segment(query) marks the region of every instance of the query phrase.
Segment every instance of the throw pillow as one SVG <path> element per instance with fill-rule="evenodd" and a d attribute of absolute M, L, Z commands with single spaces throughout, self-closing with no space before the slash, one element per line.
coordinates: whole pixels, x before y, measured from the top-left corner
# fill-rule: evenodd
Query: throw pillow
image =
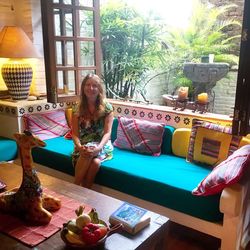
<path fill-rule="evenodd" d="M 194 161 L 211 165 L 218 164 L 224 160 L 236 150 L 237 150 L 241 139 L 241 137 L 232 135 L 232 128 L 228 126 L 227 127 L 203 120 L 193 119 L 193 121 L 187 156 L 187 160 L 191 162 Z"/>
<path fill-rule="evenodd" d="M 25 115 L 23 116 L 24 120 L 25 128 L 37 136 L 42 140 L 44 140 L 61 136 L 65 135 L 70 129 L 67 123 L 64 110 L 55 110 L 57 111 L 42 113 L 38 113 L 29 115 Z"/>
<path fill-rule="evenodd" d="M 140 120 L 132 118 L 118 117 L 118 122 L 117 137 L 114 143 L 116 147 L 133 151 L 140 153 L 148 154 L 152 155 L 157 156 L 161 154 L 161 149 L 162 139 L 164 131 L 164 125 L 162 124 L 152 122 L 144 120 Z"/>
<path fill-rule="evenodd" d="M 172 148 L 173 154 L 181 157 L 186 158 L 187 156 L 188 149 L 191 130 L 190 128 L 178 128 L 174 131 L 172 141 Z"/>
<path fill-rule="evenodd" d="M 250 145 L 246 145 L 237 150 L 230 156 L 224 161 L 214 168 L 210 174 L 199 183 L 199 185 L 191 192 L 195 195 L 199 196 L 203 196 L 212 195 L 220 192 L 226 187 L 237 182 L 242 176 L 246 167 L 249 167 L 250 163 Z"/>

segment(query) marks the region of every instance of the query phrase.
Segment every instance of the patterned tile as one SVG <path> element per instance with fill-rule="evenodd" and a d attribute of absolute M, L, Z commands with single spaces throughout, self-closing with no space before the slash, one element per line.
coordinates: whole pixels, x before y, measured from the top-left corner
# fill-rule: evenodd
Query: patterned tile
<path fill-rule="evenodd" d="M 158 110 L 156 106 L 155 105 L 153 109 L 146 105 L 144 106 L 135 104 L 131 105 L 131 103 L 121 103 L 123 102 L 118 103 L 110 101 L 112 104 L 114 108 L 114 114 L 116 117 L 119 116 L 133 117 L 138 119 L 142 119 L 151 121 L 161 123 L 172 126 L 176 128 L 191 128 L 192 124 L 192 120 L 193 118 L 197 118 L 197 115 L 189 114 L 167 109 L 167 107 L 164 111 L 160 105 Z M 230 122 L 226 121 L 222 120 L 224 119 L 218 120 L 217 118 L 217 123 L 225 125 L 226 122 L 226 124 L 230 124 Z M 211 113 L 211 117 L 205 117 L 205 119 L 211 120 L 212 115 Z M 204 119 L 204 118 L 201 114 L 199 119 Z"/>
<path fill-rule="evenodd" d="M 64 109 L 68 107 L 71 107 L 72 103 L 68 102 L 69 103 L 58 103 L 56 104 L 48 103 L 44 100 L 31 102 L 32 101 L 21 101 L 13 103 L 14 102 L 2 101 L 0 99 L 0 114 L 6 114 L 9 116 L 23 116 L 24 114 L 28 114 L 44 112 L 60 109 Z"/>

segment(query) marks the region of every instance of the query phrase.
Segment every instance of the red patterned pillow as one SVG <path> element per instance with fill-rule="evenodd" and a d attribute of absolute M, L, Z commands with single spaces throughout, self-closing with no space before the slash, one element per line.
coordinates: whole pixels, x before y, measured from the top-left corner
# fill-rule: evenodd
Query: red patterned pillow
<path fill-rule="evenodd" d="M 25 125 L 25 128 L 29 130 L 32 133 L 39 137 L 39 138 L 43 140 L 57 137 L 65 135 L 70 129 L 67 123 L 64 110 L 55 110 L 57 111 L 42 113 L 38 113 L 29 115 L 25 115 L 23 116 Z"/>
<path fill-rule="evenodd" d="M 195 195 L 199 196 L 203 196 L 212 195 L 220 192 L 228 185 L 236 183 L 242 176 L 245 169 L 250 166 L 250 145 L 245 145 L 237 150 L 225 160 L 215 167 L 209 175 L 202 181 L 199 184 L 192 192 Z"/>
<path fill-rule="evenodd" d="M 159 123 L 150 122 L 150 121 L 134 119 L 135 118 L 118 117 L 118 123 L 119 121 L 117 132 L 117 137 L 114 142 L 114 146 L 124 149 L 126 149 L 140 153 L 148 154 L 152 155 L 157 156 L 161 154 L 161 149 L 162 139 L 164 131 L 164 125 Z"/>

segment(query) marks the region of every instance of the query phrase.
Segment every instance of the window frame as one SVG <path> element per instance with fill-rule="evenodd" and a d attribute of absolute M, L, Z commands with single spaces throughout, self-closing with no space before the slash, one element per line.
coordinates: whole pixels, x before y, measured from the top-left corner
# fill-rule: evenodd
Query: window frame
<path fill-rule="evenodd" d="M 45 68 L 46 80 L 47 98 L 48 102 L 56 103 L 61 102 L 71 102 L 79 100 L 81 80 L 80 77 L 80 70 L 94 70 L 97 75 L 101 75 L 101 55 L 100 32 L 100 4 L 99 0 L 93 0 L 93 7 L 76 5 L 80 2 L 77 0 L 71 0 L 73 4 L 64 4 L 62 0 L 59 1 L 59 3 L 55 3 L 51 0 L 41 0 L 41 9 L 43 33 L 44 52 Z M 54 28 L 54 16 L 53 9 L 57 8 L 63 11 L 70 9 L 72 10 L 73 36 L 56 36 Z M 74 65 L 70 66 L 56 65 L 56 41 L 62 41 L 62 43 L 69 41 L 73 41 L 74 53 Z M 74 71 L 75 79 L 75 95 L 59 95 L 57 84 L 57 72 L 62 70 L 64 75 L 72 69 Z M 79 10 L 88 10 L 93 11 L 93 29 L 94 35 L 90 38 L 77 36 L 79 33 L 79 26 L 77 22 L 80 19 L 76 11 Z M 94 41 L 94 58 L 95 66 L 79 66 L 80 57 L 78 41 Z M 65 60 L 65 51 L 62 45 L 62 60 Z"/>
<path fill-rule="evenodd" d="M 243 17 L 242 30 L 240 51 L 239 62 L 238 74 L 237 81 L 235 101 L 233 123 L 233 134 L 236 135 L 243 135 L 241 136 L 247 135 L 250 131 L 249 119 L 250 117 L 250 69 L 249 71 L 250 63 L 250 1 L 245 1 L 244 6 Z"/>

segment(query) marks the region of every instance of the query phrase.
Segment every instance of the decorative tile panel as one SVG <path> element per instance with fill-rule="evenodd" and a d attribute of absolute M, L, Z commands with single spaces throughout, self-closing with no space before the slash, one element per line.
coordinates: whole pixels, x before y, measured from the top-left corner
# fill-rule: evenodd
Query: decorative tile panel
<path fill-rule="evenodd" d="M 24 115 L 24 114 L 28 114 L 46 112 L 54 110 L 63 109 L 70 107 L 71 107 L 71 103 L 56 103 L 58 104 L 51 103 L 47 103 L 47 100 L 43 99 L 45 100 L 27 101 L 28 100 L 15 102 L 11 101 L 5 100 L 6 101 L 0 100 L 0 114 L 4 114 L 10 116 L 20 117 Z"/>
<path fill-rule="evenodd" d="M 117 116 L 122 116 L 131 117 L 139 119 L 147 120 L 160 123 L 164 123 L 166 125 L 170 125 L 176 128 L 191 128 L 192 124 L 192 119 L 195 118 L 202 119 L 214 122 L 219 124 L 224 125 L 230 126 L 232 122 L 232 119 L 225 115 L 212 114 L 212 113 L 199 114 L 198 112 L 194 113 L 190 110 L 179 111 L 167 106 L 148 105 L 144 105 L 128 102 L 124 102 L 113 100 L 109 100 L 112 104 L 114 108 L 114 114 L 117 118 Z"/>

